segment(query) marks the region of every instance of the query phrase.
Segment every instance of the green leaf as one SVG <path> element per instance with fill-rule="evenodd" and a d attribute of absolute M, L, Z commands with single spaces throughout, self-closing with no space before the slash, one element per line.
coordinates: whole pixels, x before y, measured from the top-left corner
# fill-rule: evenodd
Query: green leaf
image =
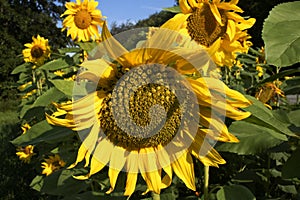
<path fill-rule="evenodd" d="M 49 80 L 57 89 L 69 97 L 76 96 L 84 96 L 88 94 L 88 91 L 86 90 L 91 90 L 95 89 L 94 85 L 86 82 L 78 82 L 66 80 L 61 80 L 55 79 L 57 80 Z M 90 87 L 90 89 L 86 88 L 89 87 Z"/>
<path fill-rule="evenodd" d="M 293 77 L 295 78 L 288 79 L 284 81 L 285 88 L 284 86 L 283 88 L 283 92 L 284 90 L 285 95 L 294 94 L 300 94 L 300 77 Z"/>
<path fill-rule="evenodd" d="M 258 85 L 261 85 L 268 82 L 273 82 L 273 81 L 283 77 L 288 76 L 292 74 L 295 74 L 300 72 L 300 69 L 288 69 L 283 71 L 282 71 L 271 76 L 261 81 Z"/>
<path fill-rule="evenodd" d="M 73 93 L 73 90 L 75 82 L 74 81 L 64 80 L 49 80 L 57 89 L 69 97 L 71 97 Z"/>
<path fill-rule="evenodd" d="M 17 146 L 25 146 L 30 144 L 34 145 L 43 142 L 49 143 L 52 141 L 60 139 L 63 140 L 67 138 L 72 136 L 74 133 L 70 129 L 63 127 L 52 126 L 48 124 L 46 120 L 44 120 L 40 122 L 31 127 L 26 133 L 16 138 L 12 141 L 13 144 Z"/>
<path fill-rule="evenodd" d="M 173 7 L 163 8 L 164 11 L 166 11 L 174 13 L 181 13 L 181 10 L 179 6 L 175 6 Z"/>
<path fill-rule="evenodd" d="M 282 133 L 289 136 L 292 136 L 297 137 L 294 133 L 290 131 L 288 127 L 290 124 L 283 123 L 283 122 L 279 120 L 273 115 L 272 111 L 267 108 L 264 104 L 253 97 L 248 95 L 245 96 L 253 103 L 250 107 L 244 108 L 245 111 L 247 111 L 251 112 L 252 116 L 251 118 L 246 119 L 246 121 L 261 125 Z"/>
<path fill-rule="evenodd" d="M 300 148 L 299 148 L 293 152 L 291 156 L 284 165 L 282 169 L 282 177 L 285 178 L 300 178 L 300 169 L 299 171 L 300 165 L 299 159 L 300 157 Z"/>
<path fill-rule="evenodd" d="M 53 87 L 48 90 L 36 99 L 36 100 L 32 105 L 31 107 L 37 107 L 41 106 L 43 107 L 47 106 L 53 102 L 56 102 L 65 97 L 65 95 L 57 89 Z"/>
<path fill-rule="evenodd" d="M 49 176 L 44 177 L 44 183 L 42 189 L 41 187 L 41 192 L 44 192 L 48 194 L 57 195 L 71 196 L 72 195 L 77 194 L 85 190 L 89 186 L 85 181 L 81 181 L 77 180 L 72 177 L 73 173 L 73 170 L 68 170 L 62 169 L 64 170 L 60 170 L 53 173 Z"/>
<path fill-rule="evenodd" d="M 64 48 L 58 49 L 58 50 L 60 54 L 73 53 L 77 53 L 81 51 L 81 49 L 77 47 L 72 47 L 68 48 Z"/>
<path fill-rule="evenodd" d="M 290 193 L 295 195 L 299 192 L 297 192 L 297 187 L 296 189 L 295 185 L 278 185 L 279 188 L 283 191 L 287 193 Z"/>
<path fill-rule="evenodd" d="M 74 64 L 73 59 L 69 56 L 67 56 L 63 58 L 59 58 L 46 63 L 40 67 L 38 68 L 41 69 L 46 70 L 50 70 L 52 71 L 66 68 L 73 65 Z"/>
<path fill-rule="evenodd" d="M 249 189 L 244 186 L 240 185 L 232 185 L 228 186 L 225 186 L 220 189 L 217 193 L 217 200 L 242 200 L 240 199 L 247 200 L 253 200 L 257 199 L 255 197 Z"/>
<path fill-rule="evenodd" d="M 291 122 L 292 123 L 297 126 L 300 127 L 300 109 L 296 110 L 295 110 L 288 113 L 288 117 Z"/>
<path fill-rule="evenodd" d="M 81 48 L 86 51 L 88 51 L 88 52 L 93 50 L 97 47 L 98 43 L 96 42 L 79 42 L 78 44 L 80 47 Z"/>
<path fill-rule="evenodd" d="M 294 2 L 283 3 L 276 6 L 271 10 L 269 15 L 264 24 L 262 34 L 263 39 L 265 43 L 265 47 L 266 59 L 268 63 L 273 65 L 282 67 L 286 66 L 290 66 L 300 61 L 300 31 L 299 27 L 300 21 L 300 4 L 299 0 Z"/>
<path fill-rule="evenodd" d="M 25 63 L 24 63 L 16 67 L 11 73 L 12 74 L 17 74 L 23 72 L 27 72 L 30 68 L 31 70 L 32 64 L 27 62 Z"/>
<path fill-rule="evenodd" d="M 34 103 L 29 105 L 24 105 L 21 110 L 20 113 L 20 117 L 23 118 L 31 117 L 36 115 L 35 111 L 36 112 L 39 112 L 38 115 L 44 115 L 44 108 L 49 105 L 53 102 L 56 102 L 60 100 L 65 97 L 65 95 L 57 89 L 53 87 L 48 90 L 36 99 Z"/>
<path fill-rule="evenodd" d="M 242 155 L 253 155 L 264 152 L 268 149 L 280 144 L 284 141 L 287 140 L 286 136 L 282 135 L 282 138 L 278 137 L 274 137 L 274 135 L 277 136 L 274 130 L 261 126 L 251 123 L 244 121 L 236 121 L 229 127 L 229 131 L 237 137 L 241 141 L 238 143 L 223 143 L 216 147 L 217 151 L 222 151 L 236 153 Z"/>
<path fill-rule="evenodd" d="M 42 187 L 44 183 L 43 176 L 39 175 L 37 176 L 31 181 L 30 186 L 32 188 L 38 191 L 41 191 Z"/>

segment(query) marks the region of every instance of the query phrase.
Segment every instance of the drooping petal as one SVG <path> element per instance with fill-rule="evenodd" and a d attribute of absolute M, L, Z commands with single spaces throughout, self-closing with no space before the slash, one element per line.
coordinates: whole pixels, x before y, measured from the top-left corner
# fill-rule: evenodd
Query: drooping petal
<path fill-rule="evenodd" d="M 71 165 L 67 168 L 69 169 L 74 167 L 85 158 L 86 160 L 86 165 L 88 165 L 89 160 L 91 153 L 93 150 L 96 144 L 98 138 L 99 130 L 100 132 L 99 126 L 100 128 L 99 124 L 95 124 L 92 128 L 90 132 L 83 142 L 79 148 L 77 155 L 76 161 Z"/>
<path fill-rule="evenodd" d="M 157 164 L 157 160 L 155 150 L 151 147 L 149 148 L 144 148 L 140 149 L 139 156 L 139 169 L 141 173 L 141 174 L 145 181 L 150 191 L 154 191 L 155 193 L 159 194 L 161 189 L 161 170 Z"/>
<path fill-rule="evenodd" d="M 138 174 L 136 173 L 127 173 L 127 177 L 125 190 L 124 195 L 126 196 L 130 196 L 135 190 Z"/>
<path fill-rule="evenodd" d="M 192 155 L 196 157 L 198 159 L 206 166 L 211 166 L 218 167 L 218 164 L 224 164 L 226 163 L 224 159 L 220 156 L 218 152 L 214 149 L 212 147 L 206 140 L 205 142 L 205 135 L 204 135 L 200 132 L 199 131 L 195 137 L 194 141 L 191 145 L 189 149 L 191 151 Z"/>
<path fill-rule="evenodd" d="M 122 169 L 126 161 L 126 150 L 121 147 L 115 146 L 113 150 L 112 149 L 111 159 L 110 157 L 109 171 L 108 173 L 110 181 L 110 190 L 106 193 L 110 193 L 114 190 L 115 186 L 119 173 Z"/>
<path fill-rule="evenodd" d="M 184 182 L 186 186 L 192 190 L 196 191 L 195 182 L 194 167 L 192 158 L 189 152 L 188 151 L 184 151 L 180 156 L 176 156 L 176 158 L 172 164 L 171 163 L 172 168 L 177 176 Z"/>
<path fill-rule="evenodd" d="M 220 25 L 220 26 L 224 26 L 224 23 L 222 21 L 221 15 L 216 4 L 212 3 L 208 3 L 211 11 L 214 16 L 216 20 Z"/>
<path fill-rule="evenodd" d="M 106 22 L 104 22 L 102 30 L 102 43 L 104 46 L 106 51 L 108 51 L 109 55 L 112 59 L 116 60 L 123 66 L 130 66 L 126 59 L 120 57 L 123 55 L 129 52 L 112 36 L 106 24 Z"/>

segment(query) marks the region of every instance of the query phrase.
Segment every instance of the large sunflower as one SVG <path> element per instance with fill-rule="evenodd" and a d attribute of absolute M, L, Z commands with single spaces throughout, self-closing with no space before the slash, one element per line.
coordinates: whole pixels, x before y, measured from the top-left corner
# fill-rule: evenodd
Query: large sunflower
<path fill-rule="evenodd" d="M 191 39 L 192 39 L 209 51 L 214 61 L 220 66 L 226 66 L 231 67 L 234 63 L 237 52 L 247 52 L 251 43 L 247 41 L 250 37 L 245 30 L 253 26 L 255 22 L 255 18 L 250 18 L 246 20 L 237 13 L 241 13 L 244 11 L 237 6 L 238 0 L 232 0 L 228 2 L 217 0 L 210 1 L 208 0 L 179 0 L 179 5 L 181 9 L 182 13 L 179 13 L 165 23 L 162 27 L 179 31 L 184 34 L 189 35 Z"/>
<path fill-rule="evenodd" d="M 84 0 L 82 3 L 80 0 L 76 0 L 76 2 L 67 2 L 65 5 L 67 9 L 60 17 L 66 16 L 63 22 L 63 27 L 62 32 L 67 28 L 67 36 L 71 35 L 72 40 L 84 41 L 88 41 L 91 39 L 99 39 L 98 26 L 103 26 L 103 17 L 100 10 L 96 9 L 98 3 L 93 0 L 89 1 L 90 0 Z"/>
<path fill-rule="evenodd" d="M 103 58 L 87 61 L 81 65 L 85 69 L 77 78 L 90 80 L 96 84 L 97 90 L 84 97 L 69 103 L 54 104 L 58 110 L 51 115 L 47 114 L 47 119 L 50 124 L 68 127 L 76 131 L 89 130 L 88 135 L 84 137 L 75 162 L 70 168 L 85 160 L 85 166 L 90 166 L 89 174 L 75 177 L 79 179 L 87 179 L 109 165 L 110 189 L 108 193 L 113 191 L 119 174 L 122 170 L 127 172 L 125 195 L 130 195 L 134 192 L 139 172 L 148 186 L 148 190 L 158 193 L 171 184 L 173 171 L 189 188 L 195 191 L 194 168 L 192 154 L 206 166 L 217 166 L 226 162 L 212 147 L 208 141 L 217 140 L 225 142 L 238 142 L 237 138 L 228 132 L 227 128 L 222 119 L 226 116 L 236 120 L 240 120 L 248 117 L 250 113 L 242 111 L 238 108 L 250 106 L 250 102 L 240 93 L 230 89 L 219 79 L 201 76 L 200 68 L 207 72 L 213 62 L 209 62 L 209 58 L 204 50 L 198 45 L 191 45 L 187 48 L 176 45 L 179 33 L 168 29 L 158 29 L 143 44 L 139 43 L 139 48 L 129 51 L 111 36 L 105 24 L 102 33 L 102 46 L 107 52 Z M 111 57 L 112 62 L 104 59 Z M 180 75 L 176 74 L 175 71 L 180 71 Z"/>
<path fill-rule="evenodd" d="M 46 39 L 37 35 L 37 37 L 32 37 L 33 42 L 31 43 L 27 43 L 23 46 L 28 47 L 22 51 L 22 52 L 24 59 L 25 62 L 30 62 L 38 66 L 41 66 L 44 62 L 44 61 L 50 57 L 50 47 L 48 44 L 48 39 Z"/>

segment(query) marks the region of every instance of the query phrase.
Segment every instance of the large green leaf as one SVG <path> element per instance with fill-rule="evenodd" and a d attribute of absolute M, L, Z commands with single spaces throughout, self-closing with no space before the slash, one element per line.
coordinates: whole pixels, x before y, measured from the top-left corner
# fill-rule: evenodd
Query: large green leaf
<path fill-rule="evenodd" d="M 251 123 L 244 121 L 236 121 L 229 127 L 229 131 L 237 137 L 241 141 L 238 143 L 223 143 L 215 148 L 219 151 L 223 151 L 235 153 L 243 155 L 248 155 L 253 154 L 253 155 L 264 152 L 268 149 L 280 144 L 288 139 L 284 134 L 282 138 L 274 137 L 274 133 L 275 131 L 271 129 Z"/>
<path fill-rule="evenodd" d="M 36 99 L 36 100 L 31 107 L 46 106 L 52 103 L 52 102 L 56 102 L 65 97 L 65 95 L 57 89 L 55 88 L 51 88 L 48 90 Z"/>
<path fill-rule="evenodd" d="M 61 80 L 57 79 L 55 80 L 50 80 L 51 83 L 60 91 L 69 97 L 76 96 L 84 96 L 88 94 L 88 91 L 92 92 L 95 88 L 96 87 L 92 84 L 85 82 L 78 82 L 66 80 Z"/>
<path fill-rule="evenodd" d="M 292 136 L 296 136 L 288 127 L 290 124 L 285 123 L 277 119 L 273 114 L 271 110 L 267 108 L 264 104 L 253 97 L 248 95 L 245 96 L 254 104 L 246 108 L 243 109 L 252 113 L 252 117 L 249 118 L 245 120 L 252 123 L 258 124 L 262 126 L 267 127 L 274 130 L 278 132 L 280 132 L 286 135 Z"/>
<path fill-rule="evenodd" d="M 300 61 L 300 26 L 299 28 L 300 20 L 300 1 L 294 1 L 296 2 L 291 2 L 280 4 L 273 8 L 270 13 L 264 24 L 262 34 L 263 39 L 265 43 L 265 47 L 266 59 L 268 63 L 277 66 L 283 67 L 292 65 Z"/>
<path fill-rule="evenodd" d="M 65 139 L 73 135 L 73 131 L 67 128 L 63 127 L 59 127 L 53 126 L 48 124 L 46 120 L 44 120 L 40 122 L 31 127 L 26 133 L 16 138 L 12 141 L 13 144 L 17 146 L 23 146 L 31 144 L 33 145 L 42 142 L 49 142 L 60 139 Z"/>
<path fill-rule="evenodd" d="M 70 196 L 77 194 L 86 190 L 86 188 L 90 186 L 84 182 L 86 181 L 81 181 L 77 180 L 72 177 L 73 173 L 73 170 L 66 170 L 62 169 L 64 170 L 60 170 L 53 173 L 49 176 L 38 176 L 32 181 L 30 186 L 35 189 L 44 193 L 55 195 L 59 195 Z"/>
<path fill-rule="evenodd" d="M 75 82 L 74 81 L 64 80 L 50 80 L 51 83 L 60 91 L 69 97 L 71 97 L 73 93 L 73 90 Z"/>
<path fill-rule="evenodd" d="M 217 200 L 253 200 L 257 199 L 255 197 L 249 189 L 244 186 L 240 185 L 231 185 L 229 186 L 225 186 L 220 189 L 217 193 Z"/>
<path fill-rule="evenodd" d="M 61 69 L 66 68 L 73 65 L 74 63 L 72 58 L 68 56 L 65 57 L 56 59 L 46 63 L 40 67 L 39 68 L 39 69 L 50 70 L 52 71 Z"/>
<path fill-rule="evenodd" d="M 30 68 L 31 70 L 32 64 L 27 62 L 25 63 L 24 63 L 16 67 L 11 73 L 12 74 L 17 74 L 19 73 L 28 71 Z"/>
<path fill-rule="evenodd" d="M 40 116 L 42 116 L 44 112 L 44 108 L 53 102 L 56 102 L 60 100 L 65 97 L 65 95 L 57 89 L 53 87 L 48 90 L 36 99 L 34 103 L 29 105 L 24 105 L 21 110 L 20 113 L 20 117 L 23 118 L 29 118 L 36 115 L 37 114 Z M 40 113 L 35 113 L 35 112 L 39 112 Z"/>
<path fill-rule="evenodd" d="M 295 151 L 294 151 L 290 158 L 287 161 L 284 165 L 282 169 L 282 177 L 285 178 L 300 178 L 300 164 L 299 160 L 300 156 L 300 148 L 299 148 Z"/>

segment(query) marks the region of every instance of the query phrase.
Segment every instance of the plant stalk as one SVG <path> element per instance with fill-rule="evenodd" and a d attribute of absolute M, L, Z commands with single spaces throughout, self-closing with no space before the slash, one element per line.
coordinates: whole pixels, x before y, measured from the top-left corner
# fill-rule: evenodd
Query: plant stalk
<path fill-rule="evenodd" d="M 209 200 L 209 194 L 208 190 L 209 182 L 209 166 L 204 166 L 204 200 Z"/>

